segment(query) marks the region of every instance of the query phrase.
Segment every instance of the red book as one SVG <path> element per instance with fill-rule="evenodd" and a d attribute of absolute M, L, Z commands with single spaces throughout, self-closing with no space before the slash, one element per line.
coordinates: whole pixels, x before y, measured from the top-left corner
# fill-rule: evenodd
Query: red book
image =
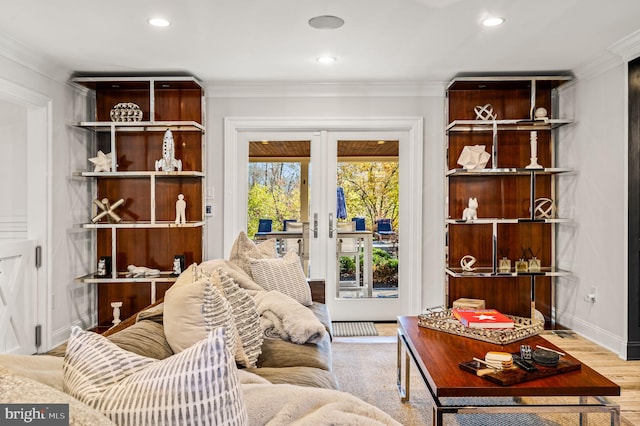
<path fill-rule="evenodd" d="M 474 309 L 454 308 L 452 311 L 453 315 L 464 325 L 471 328 L 514 328 L 515 324 L 513 320 L 494 309 Z"/>

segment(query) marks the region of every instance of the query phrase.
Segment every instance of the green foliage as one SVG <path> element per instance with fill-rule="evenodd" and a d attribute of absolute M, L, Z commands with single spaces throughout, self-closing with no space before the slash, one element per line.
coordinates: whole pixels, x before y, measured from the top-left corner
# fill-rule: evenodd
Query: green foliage
<path fill-rule="evenodd" d="M 340 259 L 340 273 L 343 274 L 351 274 L 355 273 L 356 267 L 353 257 L 346 256 L 342 256 Z"/>
<path fill-rule="evenodd" d="M 254 236 L 258 229 L 259 218 L 273 219 L 273 230 L 282 230 L 283 220 L 288 219 L 297 219 L 300 215 L 300 163 L 251 163 L 249 169 L 248 214 L 248 226 L 247 233 L 250 239 Z"/>
<path fill-rule="evenodd" d="M 338 164 L 338 174 L 337 185 L 344 187 L 348 216 L 353 217 L 357 216 L 364 217 L 368 229 L 375 229 L 375 220 L 382 218 L 391 218 L 393 229 L 397 231 L 398 225 L 399 185 L 398 187 L 399 167 L 398 161 L 390 161 L 386 162 L 346 162 Z"/>

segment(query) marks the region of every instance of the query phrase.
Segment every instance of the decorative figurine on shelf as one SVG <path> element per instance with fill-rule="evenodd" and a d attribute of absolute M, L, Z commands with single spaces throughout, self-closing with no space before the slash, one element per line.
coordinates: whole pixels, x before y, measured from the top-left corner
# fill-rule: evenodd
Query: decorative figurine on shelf
<path fill-rule="evenodd" d="M 121 322 L 120 317 L 121 312 L 120 311 L 121 306 L 122 308 L 123 302 L 113 302 L 110 304 L 113 309 L 113 316 L 114 318 L 112 322 L 114 326 L 118 325 Z"/>
<path fill-rule="evenodd" d="M 141 121 L 143 117 L 143 113 L 138 105 L 134 103 L 130 102 L 124 103 L 118 103 L 111 109 L 110 113 L 110 117 L 112 121 L 117 122 L 137 122 Z"/>
<path fill-rule="evenodd" d="M 547 109 L 543 107 L 538 107 L 537 109 L 536 107 L 534 114 L 534 118 L 537 120 L 543 120 L 547 118 L 547 113 L 548 115 Z"/>
<path fill-rule="evenodd" d="M 464 169 L 469 170 L 479 170 L 484 168 L 488 162 L 491 157 L 489 153 L 485 151 L 485 145 L 476 145 L 474 146 L 465 146 L 462 151 L 457 161 L 457 164 L 461 165 Z"/>
<path fill-rule="evenodd" d="M 107 198 L 103 198 L 102 200 L 94 200 L 94 205 L 101 210 L 99 213 L 96 211 L 94 216 L 92 219 L 92 223 L 96 223 L 106 216 L 110 224 L 111 223 L 118 223 L 121 221 L 121 217 L 116 213 L 115 214 L 115 209 L 124 203 L 124 199 L 121 199 L 112 204 L 111 205 Z"/>
<path fill-rule="evenodd" d="M 163 153 L 163 157 L 160 159 L 155 161 L 155 171 L 159 171 L 170 172 L 175 170 L 182 171 L 182 161 L 175 158 L 175 145 L 172 133 L 170 129 L 167 129 L 164 135 L 162 149 Z"/>
<path fill-rule="evenodd" d="M 466 255 L 461 258 L 460 263 L 461 269 L 465 272 L 470 272 L 474 270 L 473 266 L 476 262 L 477 261 L 475 257 L 471 255 Z"/>
<path fill-rule="evenodd" d="M 469 198 L 468 207 L 463 210 L 462 219 L 463 220 L 476 220 L 478 219 L 477 214 L 478 203 L 477 198 Z"/>
<path fill-rule="evenodd" d="M 135 278 L 142 277 L 146 277 L 159 276 L 161 271 L 157 269 L 153 269 L 141 266 L 132 265 L 128 265 L 127 269 L 129 273 L 128 272 L 128 276 Z"/>
<path fill-rule="evenodd" d="M 474 111 L 476 115 L 476 119 L 485 121 L 492 120 L 496 120 L 498 115 L 493 113 L 493 107 L 491 104 L 487 104 L 483 106 L 475 106 Z"/>
<path fill-rule="evenodd" d="M 93 157 L 88 159 L 88 160 L 95 165 L 94 172 L 111 172 L 113 164 L 112 157 L 112 153 L 104 154 L 100 149 L 97 153 L 97 157 Z"/>
<path fill-rule="evenodd" d="M 97 271 L 96 275 L 99 276 L 106 276 L 106 263 L 105 259 L 101 258 L 98 262 L 97 267 Z"/>
<path fill-rule="evenodd" d="M 183 193 L 178 195 L 178 199 L 176 202 L 176 215 L 175 224 L 185 224 L 186 222 L 186 200 L 185 202 Z"/>
<path fill-rule="evenodd" d="M 550 219 L 555 217 L 556 209 L 555 203 L 552 199 L 548 198 L 539 198 L 534 200 L 534 215 L 536 219 Z"/>
<path fill-rule="evenodd" d="M 531 152 L 530 164 L 525 167 L 528 169 L 541 169 L 544 167 L 537 163 L 537 131 L 530 131 L 530 154 Z"/>
<path fill-rule="evenodd" d="M 174 255 L 172 275 L 177 276 L 181 274 L 184 269 L 185 258 L 184 255 Z"/>

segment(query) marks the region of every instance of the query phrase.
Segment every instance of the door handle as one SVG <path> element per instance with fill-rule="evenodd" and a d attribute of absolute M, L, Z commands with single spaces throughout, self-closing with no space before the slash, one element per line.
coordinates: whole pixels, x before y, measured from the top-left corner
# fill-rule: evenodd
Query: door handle
<path fill-rule="evenodd" d="M 333 213 L 329 213 L 329 238 L 333 238 L 334 229 L 333 228 Z"/>
<path fill-rule="evenodd" d="M 318 213 L 314 213 L 313 218 L 313 238 L 318 238 Z"/>

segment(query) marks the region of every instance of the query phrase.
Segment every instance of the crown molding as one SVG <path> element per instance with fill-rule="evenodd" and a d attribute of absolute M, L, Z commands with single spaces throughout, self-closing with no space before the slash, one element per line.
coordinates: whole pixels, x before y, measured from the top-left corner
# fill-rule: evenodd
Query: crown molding
<path fill-rule="evenodd" d="M 576 78 L 574 82 L 582 80 L 587 80 L 593 78 L 621 65 L 624 63 L 620 56 L 610 52 L 606 51 L 596 58 L 574 69 L 573 71 Z"/>
<path fill-rule="evenodd" d="M 638 30 L 626 37 L 611 45 L 608 50 L 618 55 L 626 62 L 634 59 L 640 55 L 640 30 Z"/>
<path fill-rule="evenodd" d="M 71 74 L 70 70 L 52 58 L 44 54 L 36 52 L 26 47 L 15 40 L 4 35 L 0 34 L 0 55 L 17 64 L 27 68 L 49 79 L 66 84 Z"/>
<path fill-rule="evenodd" d="M 302 83 L 298 82 L 288 83 L 282 82 L 276 83 L 254 82 L 241 83 L 229 82 L 212 82 L 207 84 L 206 91 L 208 98 L 233 98 L 300 97 L 440 97 L 444 96 L 446 83 L 411 83 L 393 82 L 389 83 L 379 82 L 335 83 Z"/>

